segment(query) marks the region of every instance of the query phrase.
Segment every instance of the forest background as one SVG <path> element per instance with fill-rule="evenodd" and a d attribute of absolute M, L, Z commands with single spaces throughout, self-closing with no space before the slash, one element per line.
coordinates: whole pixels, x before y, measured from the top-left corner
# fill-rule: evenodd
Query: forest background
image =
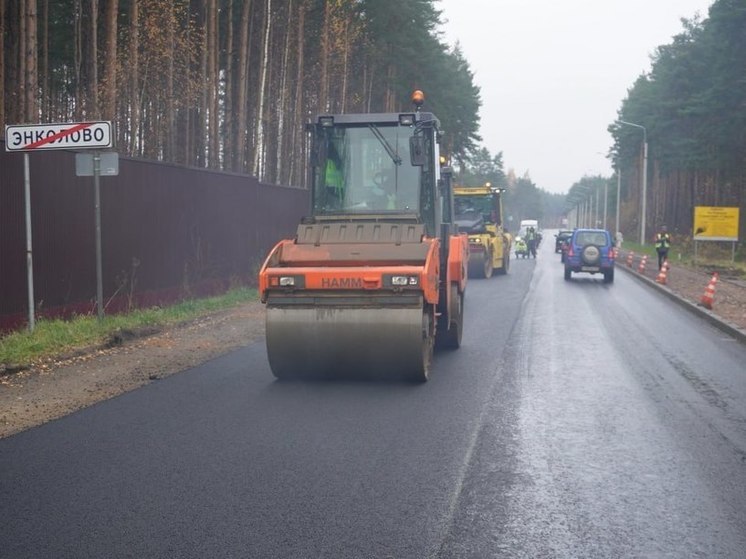
<path fill-rule="evenodd" d="M 564 214 L 595 199 L 597 208 L 603 190 L 611 230 L 618 177 L 580 177 L 566 195 L 551 194 L 537 187 L 528 176 L 506 171 L 501 152 L 492 153 L 480 144 L 479 128 L 480 90 L 458 46 L 449 47 L 441 37 L 441 14 L 432 0 L 0 0 L 0 124 L 110 120 L 115 123 L 117 150 L 124 155 L 254 175 L 265 183 L 307 187 L 305 122 L 314 114 L 325 112 L 382 112 L 407 110 L 413 89 L 425 90 L 428 109 L 438 115 L 445 129 L 444 146 L 464 185 L 490 183 L 507 188 L 506 209 L 514 223 L 527 216 L 542 219 L 545 225 L 557 225 Z M 684 20 L 684 32 L 655 51 L 651 72 L 638 77 L 618 111 L 619 120 L 637 123 L 641 128 L 609 123 L 613 145 L 608 155 L 620 176 L 621 230 L 631 239 L 639 229 L 643 141 L 648 141 L 647 238 L 664 222 L 676 235 L 691 235 L 693 206 L 746 206 L 746 0 L 716 0 L 703 20 Z M 741 211 L 741 231 L 746 221 L 746 211 Z"/>

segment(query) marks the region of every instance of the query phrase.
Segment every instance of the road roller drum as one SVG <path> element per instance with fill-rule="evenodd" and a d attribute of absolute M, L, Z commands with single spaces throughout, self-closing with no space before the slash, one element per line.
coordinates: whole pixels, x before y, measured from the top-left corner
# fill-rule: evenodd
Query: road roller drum
<path fill-rule="evenodd" d="M 302 306 L 267 306 L 266 327 L 266 339 L 269 362 L 274 375 L 281 379 L 304 378 L 331 378 L 372 379 L 391 378 L 425 381 L 429 375 L 433 346 L 432 312 L 423 311 L 420 297 L 420 304 L 413 306 L 386 307 Z"/>

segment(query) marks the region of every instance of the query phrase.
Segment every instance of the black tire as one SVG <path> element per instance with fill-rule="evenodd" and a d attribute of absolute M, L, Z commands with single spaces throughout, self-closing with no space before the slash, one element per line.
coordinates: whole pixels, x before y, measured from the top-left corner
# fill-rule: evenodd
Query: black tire
<path fill-rule="evenodd" d="M 436 333 L 435 343 L 437 347 L 447 349 L 457 349 L 461 346 L 463 323 L 463 293 L 458 293 L 458 285 L 454 284 L 450 286 L 451 300 L 454 306 L 449 311 L 447 315 L 445 313 L 440 316 Z"/>
<path fill-rule="evenodd" d="M 571 269 L 569 267 L 565 266 L 564 271 L 564 279 L 568 281 L 571 279 L 572 275 Z"/>
<path fill-rule="evenodd" d="M 497 275 L 505 275 L 508 273 L 510 265 L 510 257 L 509 252 L 504 252 L 502 260 L 502 267 L 497 270 Z"/>
<path fill-rule="evenodd" d="M 611 269 L 611 270 L 604 272 L 604 283 L 613 283 L 614 281 L 614 269 Z"/>
<path fill-rule="evenodd" d="M 492 277 L 494 269 L 493 262 L 493 256 L 492 252 L 488 250 L 485 254 L 485 261 L 483 265 L 483 269 L 482 271 L 484 279 L 488 279 Z"/>
<path fill-rule="evenodd" d="M 432 363 L 435 342 L 434 329 L 435 324 L 434 317 L 434 311 L 426 308 L 423 312 L 422 335 L 423 347 L 422 345 L 423 357 L 422 368 L 411 375 L 411 381 L 425 383 L 429 380 Z"/>
<path fill-rule="evenodd" d="M 493 267 L 490 253 L 486 252 L 484 255 L 484 260 L 480 255 L 479 260 L 476 258 L 470 258 L 468 266 L 468 277 L 473 278 L 490 278 L 493 273 Z"/>

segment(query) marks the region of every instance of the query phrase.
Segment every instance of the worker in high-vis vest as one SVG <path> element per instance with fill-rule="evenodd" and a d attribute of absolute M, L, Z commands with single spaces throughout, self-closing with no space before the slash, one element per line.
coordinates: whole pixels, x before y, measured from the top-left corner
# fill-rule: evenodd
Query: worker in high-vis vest
<path fill-rule="evenodd" d="M 665 261 L 668 259 L 668 253 L 671 242 L 670 234 L 667 232 L 667 228 L 664 224 L 660 229 L 655 238 L 655 246 L 658 256 L 658 269 L 661 270 Z"/>
<path fill-rule="evenodd" d="M 325 170 L 325 186 L 333 190 L 333 193 L 337 200 L 336 202 L 341 208 L 344 192 L 344 179 L 340 164 L 338 155 L 334 149 L 327 159 Z"/>

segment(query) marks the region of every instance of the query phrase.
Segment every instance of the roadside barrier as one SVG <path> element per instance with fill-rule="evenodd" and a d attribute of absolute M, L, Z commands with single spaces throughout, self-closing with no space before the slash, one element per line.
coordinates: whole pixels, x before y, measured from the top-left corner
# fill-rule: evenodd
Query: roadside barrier
<path fill-rule="evenodd" d="M 660 284 L 666 285 L 667 281 L 667 273 L 669 266 L 667 258 L 663 263 L 658 275 L 655 281 Z"/>
<path fill-rule="evenodd" d="M 648 256 L 644 255 L 638 267 L 638 273 L 643 274 L 644 274 Z"/>
<path fill-rule="evenodd" d="M 715 286 L 718 280 L 718 273 L 714 271 L 713 275 L 705 289 L 704 293 L 701 299 L 700 304 L 708 310 L 712 310 L 714 302 Z"/>
<path fill-rule="evenodd" d="M 634 256 L 634 252 L 632 251 L 631 250 L 628 254 L 626 262 L 627 266 L 631 268 L 633 264 Z"/>

